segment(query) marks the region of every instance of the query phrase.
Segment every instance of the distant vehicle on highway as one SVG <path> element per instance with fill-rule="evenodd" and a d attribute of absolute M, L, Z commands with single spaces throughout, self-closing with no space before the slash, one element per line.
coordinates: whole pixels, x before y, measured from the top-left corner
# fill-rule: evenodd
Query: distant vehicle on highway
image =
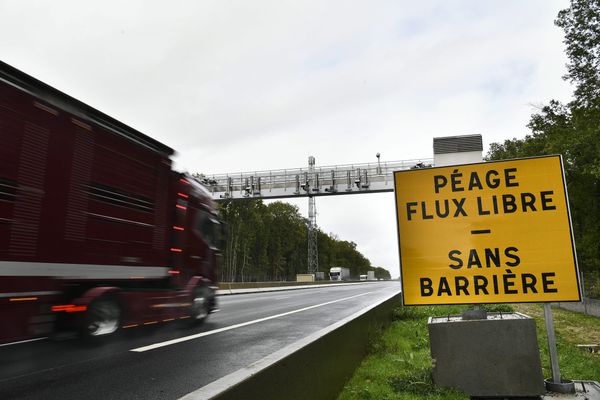
<path fill-rule="evenodd" d="M 170 157 L 174 152 L 171 148 L 0 61 L 0 250 L 0 342 L 23 340 L 49 334 L 58 327 L 77 331 L 86 338 L 110 335 L 120 329 L 185 319 L 200 322 L 216 309 L 217 266 L 222 238 L 221 226 L 211 194 L 192 177 L 172 170 Z"/>
<path fill-rule="evenodd" d="M 350 271 L 348 268 L 340 267 L 334 267 L 330 268 L 329 276 L 331 281 L 338 281 L 349 280 L 350 278 Z"/>
<path fill-rule="evenodd" d="M 363 274 L 359 276 L 359 280 L 362 281 L 367 281 L 368 277 L 368 275 L 364 274 Z"/>

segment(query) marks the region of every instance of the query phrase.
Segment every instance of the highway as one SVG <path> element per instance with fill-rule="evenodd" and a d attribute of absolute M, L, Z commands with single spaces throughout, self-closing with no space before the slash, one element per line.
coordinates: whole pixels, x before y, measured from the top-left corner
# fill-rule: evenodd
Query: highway
<path fill-rule="evenodd" d="M 0 399 L 151 399 L 177 399 L 220 378 L 249 365 L 274 352 L 400 291 L 399 282 L 375 282 L 345 286 L 225 296 L 219 296 L 220 312 L 210 316 L 206 323 L 197 327 L 190 327 L 182 321 L 125 330 L 118 336 L 100 345 L 90 346 L 72 338 L 61 340 L 43 340 L 0 347 Z"/>

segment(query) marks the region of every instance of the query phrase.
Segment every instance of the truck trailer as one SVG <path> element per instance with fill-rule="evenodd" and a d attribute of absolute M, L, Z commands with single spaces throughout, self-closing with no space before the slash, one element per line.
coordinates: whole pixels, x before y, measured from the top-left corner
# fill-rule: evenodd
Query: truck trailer
<path fill-rule="evenodd" d="M 66 329 L 90 338 L 114 334 L 117 330 L 184 319 L 200 323 L 216 309 L 217 268 L 221 254 L 222 228 L 214 202 L 205 187 L 189 175 L 172 170 L 170 157 L 175 153 L 171 148 L 22 72 L 0 61 L 0 342 L 26 340 Z"/>
<path fill-rule="evenodd" d="M 350 278 L 350 271 L 348 268 L 340 267 L 332 267 L 329 274 L 331 282 L 332 281 L 338 281 L 349 280 Z"/>

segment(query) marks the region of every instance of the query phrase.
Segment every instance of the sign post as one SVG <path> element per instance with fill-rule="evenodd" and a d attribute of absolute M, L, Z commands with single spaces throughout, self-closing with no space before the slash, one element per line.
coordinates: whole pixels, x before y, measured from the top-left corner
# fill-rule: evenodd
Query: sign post
<path fill-rule="evenodd" d="M 553 321 L 553 317 L 550 303 L 544 303 L 544 311 L 545 323 L 547 332 L 549 349 L 551 365 L 553 383 L 561 384 L 561 377 L 558 359 L 556 341 Z"/>
<path fill-rule="evenodd" d="M 402 283 L 403 305 L 422 305 L 537 302 L 544 303 L 552 359 L 553 381 L 560 382 L 550 302 L 581 301 L 577 262 L 561 155 L 401 171 L 394 172 L 395 193 Z"/>

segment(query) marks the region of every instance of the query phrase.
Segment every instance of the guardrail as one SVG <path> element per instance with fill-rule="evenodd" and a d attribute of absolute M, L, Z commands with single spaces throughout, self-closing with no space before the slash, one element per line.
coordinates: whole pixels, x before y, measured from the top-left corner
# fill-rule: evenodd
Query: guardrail
<path fill-rule="evenodd" d="M 558 307 L 563 308 L 568 310 L 582 313 L 593 316 L 600 317 L 600 300 L 597 299 L 585 298 L 585 296 L 581 302 L 565 302 L 555 303 Z"/>

